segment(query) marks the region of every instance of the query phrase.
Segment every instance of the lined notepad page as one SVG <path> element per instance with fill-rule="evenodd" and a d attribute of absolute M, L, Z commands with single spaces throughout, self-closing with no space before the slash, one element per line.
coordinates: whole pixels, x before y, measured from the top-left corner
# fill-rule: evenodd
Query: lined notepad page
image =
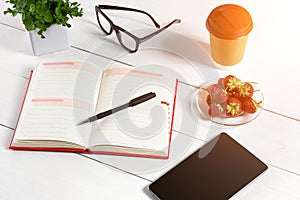
<path fill-rule="evenodd" d="M 149 72 L 118 66 L 114 66 L 106 70 L 103 76 L 101 88 L 97 106 L 97 112 L 101 112 L 126 103 L 131 99 L 149 92 L 156 92 L 156 97 L 148 101 L 133 107 L 126 109 L 107 117 L 97 121 L 96 126 L 91 136 L 90 146 L 103 145 L 109 145 L 160 150 L 168 147 L 169 143 L 171 123 L 171 114 L 173 106 L 174 97 L 174 93 L 171 89 L 159 84 L 160 80 L 164 78 L 163 74 Z M 175 89 L 175 79 L 174 84 L 171 88 Z"/>
<path fill-rule="evenodd" d="M 80 120 L 89 117 L 94 111 L 95 90 L 100 78 L 102 72 L 96 67 L 86 63 L 74 62 L 52 62 L 41 64 L 33 73 L 31 82 L 19 121 L 14 139 L 39 140 L 61 140 L 82 145 L 83 141 L 78 132 L 76 124 Z M 90 133 L 84 133 L 88 136 Z"/>

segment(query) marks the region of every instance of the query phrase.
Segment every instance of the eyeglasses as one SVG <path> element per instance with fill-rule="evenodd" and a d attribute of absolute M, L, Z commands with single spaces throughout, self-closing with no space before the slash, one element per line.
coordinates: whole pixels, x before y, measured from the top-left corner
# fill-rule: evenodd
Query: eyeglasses
<path fill-rule="evenodd" d="M 154 19 L 151 15 L 144 11 L 131 8 L 115 6 L 107 5 L 97 5 L 99 6 L 95 6 L 95 9 L 98 23 L 102 30 L 108 35 L 110 35 L 113 31 L 114 30 L 121 45 L 130 52 L 133 53 L 137 51 L 141 43 L 146 41 L 158 34 L 169 27 L 173 24 L 178 23 L 182 22 L 181 21 L 180 19 L 176 19 L 172 21 L 172 22 L 161 28 L 160 27 L 160 26 Z M 148 16 L 152 21 L 156 27 L 160 29 L 146 36 L 142 37 L 141 38 L 136 36 L 122 28 L 114 24 L 107 16 L 102 10 L 104 10 L 105 9 L 129 11 L 130 11 L 142 13 Z"/>

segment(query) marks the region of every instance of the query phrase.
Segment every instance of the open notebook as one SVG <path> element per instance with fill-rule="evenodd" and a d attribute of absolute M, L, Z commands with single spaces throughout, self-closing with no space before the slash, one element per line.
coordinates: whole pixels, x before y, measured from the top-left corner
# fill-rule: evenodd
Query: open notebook
<path fill-rule="evenodd" d="M 99 153 L 138 156 L 158 158 L 168 158 L 171 138 L 177 87 L 178 81 L 161 72 L 157 69 L 146 69 L 133 68 L 123 65 L 114 63 L 105 70 L 87 63 L 77 62 L 50 62 L 41 64 L 32 72 L 15 132 L 9 149 L 22 150 L 69 151 L 74 152 Z M 94 122 L 78 126 L 77 123 L 97 113 L 102 112 L 126 103 L 131 99 L 149 92 L 156 92 L 156 97 L 146 102 L 119 112 Z"/>

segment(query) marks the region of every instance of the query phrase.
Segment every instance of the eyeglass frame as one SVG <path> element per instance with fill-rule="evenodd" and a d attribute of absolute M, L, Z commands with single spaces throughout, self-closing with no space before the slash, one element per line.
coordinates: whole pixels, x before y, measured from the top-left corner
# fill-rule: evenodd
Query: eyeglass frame
<path fill-rule="evenodd" d="M 108 5 L 96 5 L 95 8 L 98 23 L 103 32 L 107 34 L 107 35 L 111 35 L 113 31 L 114 30 L 121 45 L 127 50 L 131 53 L 133 53 L 137 51 L 139 47 L 140 44 L 148 40 L 161 32 L 169 27 L 173 24 L 178 23 L 182 22 L 181 21 L 180 19 L 176 19 L 171 22 L 163 27 L 161 29 L 160 26 L 150 14 L 144 11 L 132 8 L 116 6 Z M 160 29 L 143 37 L 139 37 L 127 31 L 121 27 L 117 25 L 114 24 L 109 18 L 101 9 L 121 10 L 126 11 L 132 11 L 141 13 L 147 15 L 152 21 L 156 27 Z M 135 43 L 135 48 L 133 49 L 128 48 L 127 46 L 123 44 L 120 31 L 124 32 L 126 34 L 134 39 Z M 108 21 L 110 25 L 110 29 L 108 33 L 101 24 L 98 14 L 99 13 Z"/>

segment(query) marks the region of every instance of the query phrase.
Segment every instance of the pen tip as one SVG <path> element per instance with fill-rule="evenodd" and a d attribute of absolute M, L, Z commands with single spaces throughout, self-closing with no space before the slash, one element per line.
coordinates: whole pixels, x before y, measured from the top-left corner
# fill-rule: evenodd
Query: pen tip
<path fill-rule="evenodd" d="M 89 122 L 89 120 L 85 120 L 83 121 L 82 121 L 78 123 L 77 122 L 77 126 L 84 124 L 88 122 Z"/>

